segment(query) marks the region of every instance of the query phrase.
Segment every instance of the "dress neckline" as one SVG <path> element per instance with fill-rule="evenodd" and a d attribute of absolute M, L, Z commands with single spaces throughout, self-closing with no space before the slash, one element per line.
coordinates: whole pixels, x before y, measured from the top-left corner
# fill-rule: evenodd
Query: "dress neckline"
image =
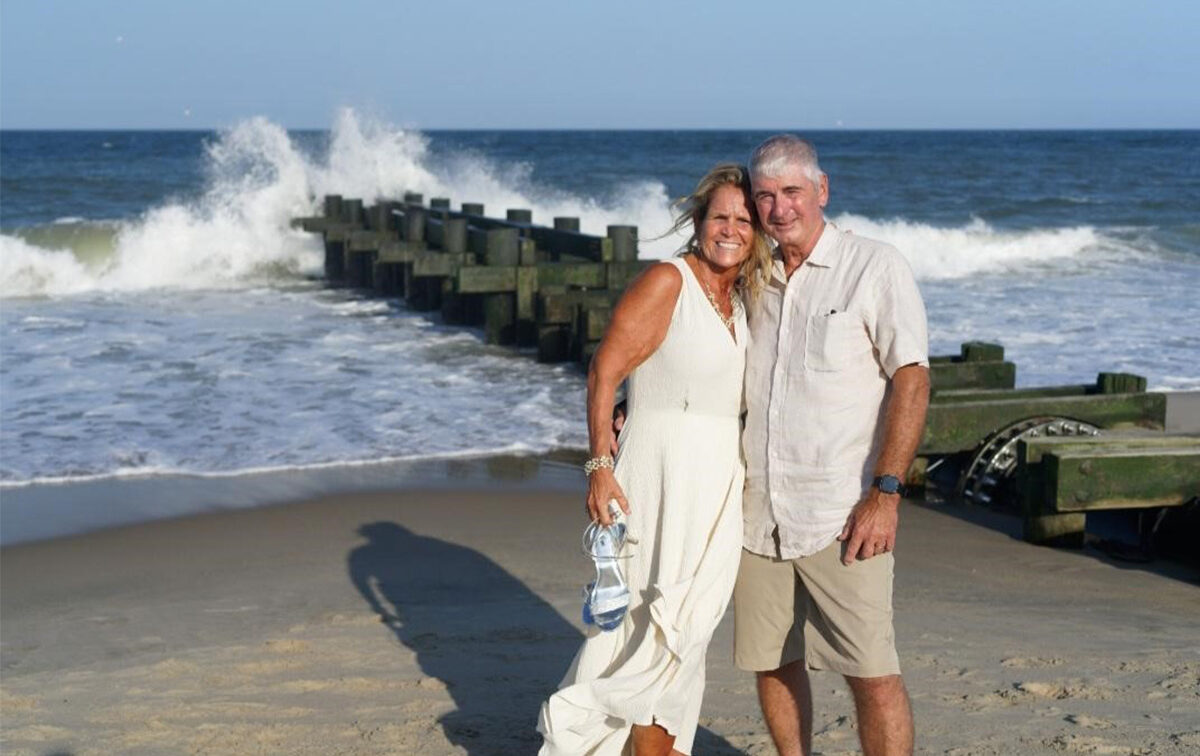
<path fill-rule="evenodd" d="M 737 334 L 737 314 L 735 309 L 733 320 L 732 329 L 727 327 L 720 314 L 712 305 L 707 296 L 703 290 L 703 286 L 696 273 L 692 268 L 684 256 L 677 258 L 685 269 L 686 268 L 692 280 L 705 304 L 704 308 L 718 323 L 722 331 L 728 335 L 735 346 L 739 345 Z"/>

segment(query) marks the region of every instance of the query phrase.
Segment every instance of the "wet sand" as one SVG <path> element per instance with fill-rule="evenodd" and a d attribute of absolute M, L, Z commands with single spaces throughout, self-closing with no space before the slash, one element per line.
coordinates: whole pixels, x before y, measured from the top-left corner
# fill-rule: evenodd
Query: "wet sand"
<path fill-rule="evenodd" d="M 0 551 L 0 744 L 5 754 L 528 754 L 540 744 L 534 726 L 540 701 L 554 688 L 582 637 L 578 599 L 589 568 L 577 545 L 583 523 L 581 482 L 559 465 L 509 461 L 481 463 L 490 474 L 411 483 L 407 490 L 328 494 L 268 507 L 221 511 L 6 547 Z M 1015 538 L 1015 519 L 908 503 L 897 548 L 896 621 L 900 652 L 917 719 L 919 752 L 939 754 L 1195 754 L 1200 747 L 1200 574 L 1190 566 L 1118 564 L 1092 551 L 1070 552 L 1029 546 Z M 708 687 L 697 754 L 773 753 L 755 701 L 752 677 L 731 666 L 732 615 L 725 617 L 710 650 Z M 815 674 L 817 753 L 857 752 L 852 703 L 839 677 Z"/>

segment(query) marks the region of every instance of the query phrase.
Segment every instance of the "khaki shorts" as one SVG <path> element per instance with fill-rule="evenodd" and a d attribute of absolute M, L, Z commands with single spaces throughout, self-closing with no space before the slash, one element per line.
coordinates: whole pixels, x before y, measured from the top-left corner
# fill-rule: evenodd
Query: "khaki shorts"
<path fill-rule="evenodd" d="M 735 612 L 735 665 L 746 671 L 770 671 L 803 658 L 810 669 L 828 670 L 855 677 L 877 677 L 901 673 L 894 642 L 892 595 L 894 558 L 891 552 L 845 566 L 841 561 L 843 544 L 837 541 L 814 555 L 789 560 L 758 555 L 744 549 L 733 597 Z"/>

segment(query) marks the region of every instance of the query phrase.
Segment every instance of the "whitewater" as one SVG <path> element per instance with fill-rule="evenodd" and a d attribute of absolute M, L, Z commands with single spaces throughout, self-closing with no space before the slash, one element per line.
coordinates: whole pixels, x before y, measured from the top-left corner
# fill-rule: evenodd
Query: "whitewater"
<path fill-rule="evenodd" d="M 665 258 L 682 239 L 663 235 L 671 224 L 672 204 L 711 163 L 745 155 L 717 148 L 697 159 L 697 149 L 642 150 L 642 172 L 604 167 L 632 160 L 618 133 L 565 150 L 551 136 L 530 136 L 523 151 L 493 146 L 503 139 L 466 135 L 446 138 L 363 118 L 349 109 L 339 113 L 327 135 L 298 135 L 262 118 L 252 118 L 204 138 L 194 175 L 179 180 L 155 202 L 117 210 L 111 217 L 85 213 L 69 203 L 44 208 L 31 201 L 24 217 L 10 209 L 17 194 L 6 184 L 4 233 L 0 234 L 0 487 L 186 472 L 198 475 L 236 474 L 504 452 L 535 453 L 584 446 L 583 377 L 574 367 L 537 364 L 528 354 L 485 345 L 477 332 L 443 326 L 433 315 L 409 312 L 399 303 L 328 288 L 319 280 L 323 253 L 319 238 L 290 227 L 290 219 L 316 213 L 327 192 L 361 198 L 367 203 L 409 192 L 483 204 L 493 216 L 511 207 L 533 210 L 534 222 L 549 223 L 556 216 L 579 216 L 583 232 L 602 235 L 607 224 L 637 224 L 642 258 Z M 902 203 L 882 191 L 860 206 L 835 201 L 830 220 L 855 233 L 894 243 L 913 266 L 928 305 L 934 353 L 954 352 L 967 339 L 999 340 L 1018 364 L 1019 385 L 1083 383 L 1102 370 L 1130 370 L 1147 376 L 1153 389 L 1199 389 L 1194 293 L 1200 280 L 1195 225 L 1135 219 L 1100 223 L 1085 211 L 1089 199 L 1058 190 L 1030 198 L 1031 214 L 1019 223 L 984 204 L 958 208 L 949 200 Z M 864 176 L 859 187 L 896 183 L 893 176 Z M 846 197 L 869 195 L 856 188 L 848 171 Z M 97 151 L 115 149 L 113 139 L 97 142 Z"/>

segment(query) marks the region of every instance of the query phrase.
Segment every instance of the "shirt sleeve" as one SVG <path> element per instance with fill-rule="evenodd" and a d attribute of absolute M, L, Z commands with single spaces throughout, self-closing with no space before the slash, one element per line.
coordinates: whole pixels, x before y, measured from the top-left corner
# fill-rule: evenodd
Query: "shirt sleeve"
<path fill-rule="evenodd" d="M 876 294 L 873 323 L 869 323 L 872 339 L 879 356 L 879 362 L 890 379 L 899 368 L 913 364 L 928 367 L 928 339 L 925 307 L 910 266 L 895 248 L 889 249 L 878 271 L 878 277 L 875 282 Z"/>

